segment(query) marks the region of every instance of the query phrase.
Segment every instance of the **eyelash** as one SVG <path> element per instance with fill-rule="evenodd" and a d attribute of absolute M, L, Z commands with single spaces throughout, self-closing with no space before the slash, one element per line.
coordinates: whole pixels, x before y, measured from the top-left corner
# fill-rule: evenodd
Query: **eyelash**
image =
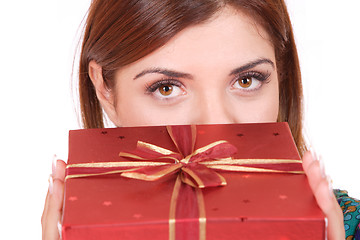
<path fill-rule="evenodd" d="M 172 85 L 180 88 L 180 87 L 184 86 L 177 80 L 171 79 L 165 79 L 158 81 L 150 85 L 148 84 L 146 84 L 146 92 L 150 94 L 155 92 L 160 87 L 164 85 Z"/>
<path fill-rule="evenodd" d="M 266 84 L 270 82 L 269 76 L 270 78 L 271 73 L 268 72 L 264 73 L 259 72 L 255 71 L 248 71 L 250 72 L 240 73 L 232 80 L 231 85 L 232 89 L 234 89 L 240 91 L 245 94 L 248 93 L 250 94 L 251 92 L 259 90 L 262 86 L 264 84 Z M 240 80 L 245 79 L 249 79 L 252 78 L 258 81 L 258 86 L 256 86 L 253 88 L 248 88 L 250 89 L 244 88 L 239 88 L 235 87 L 235 84 Z M 254 84 L 256 83 L 251 83 Z"/>
<path fill-rule="evenodd" d="M 235 82 L 244 78 L 256 78 L 254 79 L 261 81 L 259 82 L 264 82 L 269 78 L 271 74 L 267 72 L 268 73 L 264 74 L 259 72 L 253 71 L 249 71 L 251 72 L 248 72 L 237 75 L 234 81 Z"/>

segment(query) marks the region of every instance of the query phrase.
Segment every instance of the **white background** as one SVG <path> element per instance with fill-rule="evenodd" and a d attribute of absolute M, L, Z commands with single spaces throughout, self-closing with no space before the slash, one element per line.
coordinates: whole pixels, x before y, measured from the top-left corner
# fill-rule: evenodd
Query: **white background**
<path fill-rule="evenodd" d="M 73 58 L 79 34 L 79 27 L 89 4 L 89 0 L 27 0 L 11 1 L 0 0 L 0 109 L 1 113 L 0 182 L 0 231 L 2 239 L 41 239 L 40 219 L 48 184 L 47 180 L 51 170 L 52 155 L 56 154 L 63 159 L 67 159 L 67 135 L 69 129 L 75 129 L 79 127 L 74 107 L 70 84 Z M 323 156 L 327 172 L 333 179 L 334 187 L 347 189 L 351 195 L 360 199 L 359 169 L 360 129 L 359 125 L 360 81 L 360 39 L 359 35 L 360 23 L 359 0 L 287 0 L 297 41 L 303 76 L 305 95 L 307 134 L 317 152 Z"/>

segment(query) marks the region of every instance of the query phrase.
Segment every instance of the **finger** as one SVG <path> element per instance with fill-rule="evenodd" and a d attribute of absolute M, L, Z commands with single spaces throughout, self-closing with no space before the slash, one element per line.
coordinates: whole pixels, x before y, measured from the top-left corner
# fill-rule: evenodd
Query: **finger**
<path fill-rule="evenodd" d="M 66 166 L 65 162 L 61 160 L 54 160 L 53 162 L 52 173 L 49 178 L 49 189 L 46 197 L 44 209 L 42 217 L 42 231 L 43 239 L 47 239 L 50 240 L 55 239 L 59 239 L 59 233 L 58 224 L 60 221 L 62 214 L 63 197 L 64 185 L 65 172 Z"/>
<path fill-rule="evenodd" d="M 330 240 L 345 239 L 345 232 L 343 220 L 343 214 L 341 209 L 333 193 L 331 186 L 330 180 L 325 178 L 321 180 L 314 192 L 314 194 L 319 206 L 327 218 L 328 222 L 328 239 Z"/>
<path fill-rule="evenodd" d="M 57 160 L 56 163 L 55 170 L 53 174 L 53 178 L 56 179 L 60 179 L 58 180 L 64 181 L 65 177 L 65 175 L 66 163 L 62 160 Z"/>
<path fill-rule="evenodd" d="M 46 218 L 49 206 L 50 196 L 50 192 L 52 192 L 53 186 L 53 180 L 51 174 L 49 177 L 48 183 L 49 181 L 49 185 L 45 201 L 44 209 L 42 214 L 41 221 L 42 226 L 46 220 Z"/>
<path fill-rule="evenodd" d="M 314 156 L 313 158 L 313 154 L 309 151 L 307 151 L 303 156 L 302 160 L 302 164 L 304 169 L 304 171 L 308 171 L 307 170 L 312 163 L 314 162 L 315 158 Z"/>
<path fill-rule="evenodd" d="M 48 209 L 49 195 L 49 190 L 46 196 L 44 208 L 41 218 L 41 223 L 43 226 L 46 220 L 46 217 Z"/>
<path fill-rule="evenodd" d="M 54 191 L 53 190 L 53 179 L 58 179 L 62 181 L 64 181 L 65 175 L 66 164 L 65 162 L 61 160 L 57 160 L 55 154 L 52 169 L 52 173 L 49 177 L 49 189 L 46 196 L 44 208 L 41 220 L 42 225 L 43 225 L 46 218 L 49 206 L 50 192 Z"/>
<path fill-rule="evenodd" d="M 327 230 L 328 238 L 330 240 L 345 239 L 345 231 L 343 225 L 343 215 L 340 207 L 333 193 L 331 184 L 331 180 L 326 176 L 324 168 L 321 163 L 314 158 L 315 155 L 310 153 L 311 152 L 306 152 L 303 157 L 303 167 L 308 179 L 309 184 L 313 192 L 317 202 L 319 206 L 325 215 L 328 221 L 328 226 Z"/>
<path fill-rule="evenodd" d="M 52 195 L 50 192 L 48 199 L 48 204 L 46 212 L 44 217 L 43 230 L 43 239 L 48 240 L 59 239 L 59 237 L 58 224 L 61 218 L 62 212 L 63 196 L 64 186 L 64 182 L 58 179 L 54 179 L 53 186 L 53 190 Z"/>
<path fill-rule="evenodd" d="M 312 154 L 310 152 L 306 152 L 303 157 L 303 166 L 305 173 L 307 176 L 309 184 L 313 192 L 314 192 L 318 185 L 321 181 L 323 179 L 326 177 L 324 170 L 319 161 L 314 159 Z"/>

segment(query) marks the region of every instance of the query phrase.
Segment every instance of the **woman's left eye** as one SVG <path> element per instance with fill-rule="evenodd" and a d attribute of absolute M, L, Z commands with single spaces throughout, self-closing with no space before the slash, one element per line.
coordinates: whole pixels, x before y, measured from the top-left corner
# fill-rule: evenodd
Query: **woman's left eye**
<path fill-rule="evenodd" d="M 232 85 L 232 87 L 236 89 L 240 89 L 246 91 L 251 91 L 259 89 L 263 83 L 269 76 L 268 74 L 266 75 L 261 74 L 261 73 L 254 72 L 250 72 L 243 75 L 238 76 L 235 81 Z"/>
<path fill-rule="evenodd" d="M 237 84 L 242 88 L 250 88 L 252 86 L 253 78 L 251 77 L 244 77 L 244 78 L 237 80 Z"/>

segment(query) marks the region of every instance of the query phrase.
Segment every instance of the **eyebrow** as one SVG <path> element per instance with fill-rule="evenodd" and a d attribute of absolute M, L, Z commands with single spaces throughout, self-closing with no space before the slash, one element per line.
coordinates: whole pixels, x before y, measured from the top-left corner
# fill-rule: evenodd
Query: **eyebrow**
<path fill-rule="evenodd" d="M 160 74 L 170 77 L 176 78 L 180 78 L 193 79 L 192 75 L 188 73 L 180 72 L 172 70 L 160 68 L 150 68 L 152 69 L 147 69 L 141 72 L 135 76 L 133 80 L 135 80 L 147 74 L 157 73 Z M 233 75 L 237 74 L 255 67 L 256 66 L 263 64 L 269 64 L 274 68 L 276 67 L 275 66 L 274 62 L 269 59 L 265 58 L 262 58 L 255 60 L 248 63 L 242 66 L 231 71 L 230 76 Z"/>
<path fill-rule="evenodd" d="M 134 80 L 143 76 L 147 74 L 157 73 L 168 76 L 168 77 L 181 78 L 193 79 L 193 77 L 191 74 L 187 73 L 180 72 L 172 70 L 159 68 L 150 68 L 152 69 L 147 69 L 141 72 L 134 77 Z"/>
<path fill-rule="evenodd" d="M 255 67 L 256 66 L 263 64 L 270 64 L 274 70 L 275 66 L 274 62 L 269 59 L 265 58 L 261 58 L 256 60 L 255 60 L 248 63 L 242 66 L 231 71 L 230 76 L 233 75 L 246 71 Z"/>

